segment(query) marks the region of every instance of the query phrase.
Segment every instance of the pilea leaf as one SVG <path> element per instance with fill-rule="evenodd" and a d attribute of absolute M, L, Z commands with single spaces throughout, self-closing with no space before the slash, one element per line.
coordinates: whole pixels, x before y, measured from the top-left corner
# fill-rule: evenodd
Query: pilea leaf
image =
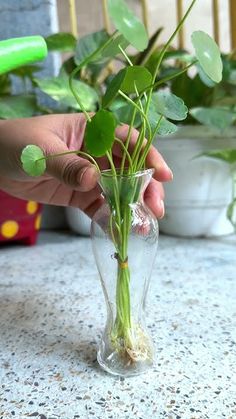
<path fill-rule="evenodd" d="M 112 147 L 115 137 L 116 120 L 112 113 L 103 109 L 101 109 L 91 118 L 91 122 L 87 122 L 84 139 L 85 143 L 86 151 L 90 154 L 95 157 L 99 157 L 104 156 L 107 151 Z"/>
<path fill-rule="evenodd" d="M 217 45 L 213 39 L 209 35 L 202 31 L 194 31 L 191 37 L 192 43 L 194 47 L 197 59 L 198 59 L 201 66 L 208 77 L 215 82 L 218 83 L 222 80 L 222 76 L 223 66 L 221 58 L 220 51 Z"/>
<path fill-rule="evenodd" d="M 144 25 L 134 14 L 129 8 L 123 0 L 108 0 L 108 6 L 109 14 L 116 28 L 127 40 L 130 44 L 134 46 L 137 50 L 142 51 L 147 47 L 148 43 L 148 36 Z"/>
<path fill-rule="evenodd" d="M 152 76 L 150 72 L 144 67 L 138 66 L 129 66 L 125 68 L 125 76 L 121 86 L 121 90 L 125 93 L 135 93 L 135 85 L 139 93 L 145 89 L 151 85 L 152 80 Z"/>
<path fill-rule="evenodd" d="M 150 72 L 144 67 L 138 66 L 129 66 L 117 72 L 119 73 L 114 77 L 109 85 L 103 98 L 103 106 L 106 107 L 114 100 L 120 90 L 128 94 L 136 92 L 135 85 L 139 93 L 151 85 L 152 80 L 152 76 Z"/>
<path fill-rule="evenodd" d="M 45 159 L 41 160 L 38 160 L 44 157 L 44 154 L 41 148 L 35 145 L 27 145 L 23 150 L 21 154 L 21 159 L 23 170 L 30 176 L 42 176 L 46 169 L 46 163 Z"/>

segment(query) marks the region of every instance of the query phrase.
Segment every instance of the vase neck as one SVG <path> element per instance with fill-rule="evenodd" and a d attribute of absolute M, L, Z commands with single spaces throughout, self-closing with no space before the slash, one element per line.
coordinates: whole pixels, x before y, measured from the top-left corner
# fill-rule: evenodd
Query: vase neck
<path fill-rule="evenodd" d="M 110 170 L 102 172 L 100 180 L 100 185 L 102 189 L 104 195 L 109 204 L 113 207 L 116 205 L 115 203 L 118 197 L 120 205 L 128 205 L 133 204 L 137 202 L 142 201 L 144 193 L 152 177 L 154 170 L 152 169 L 148 169 L 127 175 L 126 174 L 122 175 L 118 172 L 117 172 L 116 176 L 112 174 Z"/>

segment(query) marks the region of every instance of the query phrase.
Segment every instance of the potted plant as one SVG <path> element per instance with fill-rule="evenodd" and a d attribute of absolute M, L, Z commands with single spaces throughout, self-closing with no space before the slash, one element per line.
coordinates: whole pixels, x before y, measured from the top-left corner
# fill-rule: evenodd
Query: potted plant
<path fill-rule="evenodd" d="M 12 95 L 12 84 L 10 74 L 18 75 L 24 79 L 31 75 L 32 71 L 38 70 L 38 67 L 28 63 L 44 59 L 47 53 L 47 48 L 44 39 L 39 36 L 35 36 L 0 41 L 0 119 L 4 119 L 26 117 L 32 116 L 36 110 L 36 101 L 33 95 L 25 93 L 21 95 Z M 36 242 L 38 231 L 40 227 L 42 205 L 35 202 L 22 200 L 12 196 L 1 190 L 0 191 L 0 199 L 1 203 L 0 210 L 0 242 L 20 241 L 26 244 L 31 245 Z"/>
<path fill-rule="evenodd" d="M 86 157 L 95 165 L 100 174 L 100 183 L 106 202 L 95 214 L 92 223 L 91 233 L 94 253 L 101 280 L 107 307 L 107 321 L 98 352 L 98 361 L 105 370 L 113 374 L 126 376 L 139 374 L 147 370 L 153 363 L 154 356 L 152 341 L 145 326 L 145 306 L 151 271 L 157 248 L 158 236 L 158 227 L 157 220 L 143 202 L 144 191 L 151 179 L 153 171 L 146 168 L 146 157 L 157 132 L 173 132 L 176 128 L 170 120 L 180 120 L 186 117 L 187 109 L 182 99 L 171 93 L 166 94 L 162 93 L 153 97 L 153 90 L 157 84 L 161 85 L 166 80 L 157 78 L 162 60 L 172 40 L 183 24 L 196 1 L 192 1 L 186 13 L 168 42 L 164 45 L 156 63 L 153 74 L 141 65 L 133 65 L 125 50 L 128 44 L 142 51 L 147 47 L 148 39 L 144 26 L 122 0 L 108 0 L 109 13 L 116 29 L 106 40 L 102 40 L 98 48 L 93 45 L 77 63 L 69 78 L 69 86 L 87 120 L 84 139 L 85 151 L 75 150 L 76 154 Z M 98 64 L 108 57 L 113 57 L 121 52 L 127 63 L 110 81 L 104 93 L 97 112 L 93 115 L 87 112 L 80 96 L 75 77 L 85 66 Z M 222 66 L 220 54 L 214 41 L 207 35 L 197 31 L 192 39 L 196 54 L 196 58 L 209 78 L 217 82 L 221 79 Z M 32 176 L 39 176 L 44 173 L 48 159 L 61 157 L 59 155 L 45 156 L 39 147 L 29 144 L 22 152 L 21 158 L 23 169 Z M 118 96 L 127 101 L 132 107 L 132 116 L 129 130 L 124 143 L 116 137 L 115 130 L 118 123 L 116 114 L 112 109 Z M 138 139 L 134 146 L 130 147 L 131 132 L 136 120 L 136 114 L 141 120 Z M 119 145 L 121 153 L 120 164 L 117 168 L 113 159 L 112 149 L 115 143 Z M 110 165 L 110 169 L 100 172 L 96 159 L 105 156 Z M 207 59 L 205 46 L 207 42 Z"/>
<path fill-rule="evenodd" d="M 160 228 L 162 232 L 180 236 L 209 236 L 229 234 L 235 232 L 235 205 L 236 201 L 235 190 L 236 134 L 234 124 L 236 118 L 235 105 L 236 101 L 235 80 L 236 61 L 233 54 L 222 54 L 223 70 L 222 80 L 218 85 L 207 77 L 196 62 L 194 73 L 192 68 L 175 79 L 168 80 L 168 75 L 180 71 L 191 59 L 191 55 L 184 51 L 171 50 L 162 65 L 163 76 L 167 78 L 167 85 L 171 92 L 182 97 L 189 110 L 188 117 L 181 124 L 177 132 L 167 139 L 156 138 L 155 143 L 166 160 L 173 170 L 174 178 L 172 184 L 166 185 L 166 214 L 164 219 L 160 221 Z M 146 65 L 152 66 L 153 56 Z M 170 59 L 175 59 L 175 64 L 170 65 Z"/>

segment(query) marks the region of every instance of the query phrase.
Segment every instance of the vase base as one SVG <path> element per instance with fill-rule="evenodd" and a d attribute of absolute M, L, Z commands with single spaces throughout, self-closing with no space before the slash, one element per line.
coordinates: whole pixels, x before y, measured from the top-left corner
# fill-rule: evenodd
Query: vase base
<path fill-rule="evenodd" d="M 104 357 L 104 356 L 101 350 L 98 350 L 97 356 L 97 360 L 102 369 L 111 374 L 116 376 L 127 377 L 140 375 L 146 373 L 153 365 L 153 360 L 151 359 L 133 362 L 132 363 L 120 357 L 118 353 L 114 351 L 108 356 Z"/>

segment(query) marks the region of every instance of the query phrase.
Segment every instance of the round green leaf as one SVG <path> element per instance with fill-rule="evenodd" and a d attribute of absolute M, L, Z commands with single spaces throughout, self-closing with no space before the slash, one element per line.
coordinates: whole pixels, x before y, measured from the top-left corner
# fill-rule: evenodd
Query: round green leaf
<path fill-rule="evenodd" d="M 21 161 L 23 169 L 29 176 L 42 176 L 46 169 L 46 163 L 45 159 L 42 160 L 38 160 L 44 157 L 44 154 L 40 147 L 39 147 L 35 145 L 27 145 L 23 150 L 21 156 Z"/>
<path fill-rule="evenodd" d="M 139 93 L 151 85 L 152 81 L 152 76 L 150 72 L 144 67 L 138 66 L 130 66 L 125 68 L 125 76 L 123 81 L 121 85 L 121 90 L 125 93 L 134 93 L 136 92 L 135 85 Z"/>
<path fill-rule="evenodd" d="M 168 91 L 164 90 L 159 90 L 159 91 L 153 94 L 152 97 L 152 102 L 155 107 L 157 112 L 161 115 L 166 117 L 166 118 L 178 121 L 183 120 L 187 117 L 188 109 L 185 105 L 182 99 Z"/>
<path fill-rule="evenodd" d="M 129 66 L 117 72 L 119 73 L 114 77 L 109 85 L 103 98 L 103 107 L 107 107 L 115 98 L 120 90 L 128 94 L 136 92 L 135 85 L 139 93 L 151 85 L 152 80 L 152 76 L 150 72 L 144 67 L 138 66 Z"/>
<path fill-rule="evenodd" d="M 104 156 L 107 151 L 112 147 L 114 141 L 115 135 L 116 121 L 114 117 L 111 112 L 101 109 L 92 117 L 91 122 L 87 122 L 85 133 L 85 143 L 86 151 L 90 154 L 95 157 L 99 157 Z"/>
<path fill-rule="evenodd" d="M 220 51 L 217 45 L 213 39 L 209 35 L 202 31 L 195 31 L 192 35 L 191 39 L 195 50 L 196 56 L 201 66 L 207 75 L 212 80 L 218 84 L 222 79 L 222 74 L 223 66 L 221 58 Z"/>
<path fill-rule="evenodd" d="M 134 14 L 128 7 L 124 1 L 125 0 L 108 0 L 108 6 L 109 14 L 116 28 L 127 40 L 130 44 L 134 46 L 137 50 L 142 51 L 147 47 L 148 43 L 148 36 L 144 25 Z"/>

